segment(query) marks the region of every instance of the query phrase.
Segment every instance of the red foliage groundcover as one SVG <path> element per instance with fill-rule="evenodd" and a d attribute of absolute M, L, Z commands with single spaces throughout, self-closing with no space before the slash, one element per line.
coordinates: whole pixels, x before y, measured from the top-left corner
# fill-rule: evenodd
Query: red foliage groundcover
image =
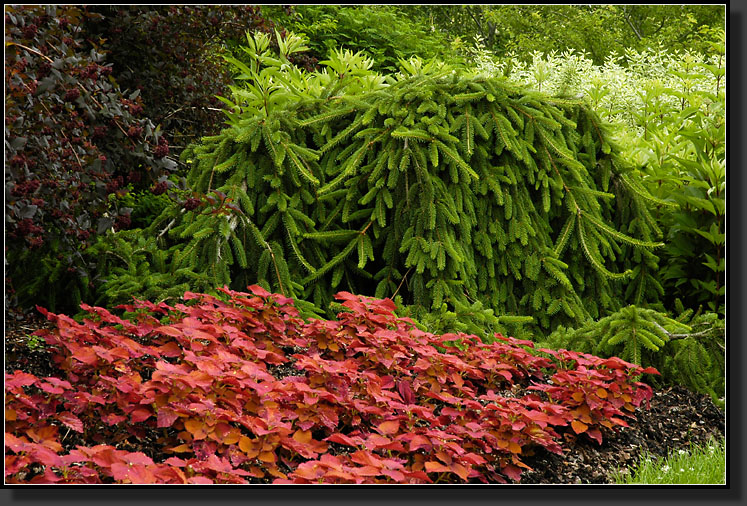
<path fill-rule="evenodd" d="M 607 359 L 561 350 L 533 349 L 532 343 L 498 335 L 490 345 L 469 334 L 434 335 L 420 330 L 410 320 L 394 316 L 394 303 L 340 292 L 337 296 L 350 311 L 339 313 L 337 321 L 301 320 L 292 300 L 252 285 L 248 294 L 224 289 L 227 301 L 209 295 L 186 292 L 183 305 L 138 301 L 124 309 L 138 314 L 128 322 L 99 307 L 82 306 L 91 316 L 80 324 L 68 317 L 42 311 L 57 329 L 36 331 L 49 344 L 62 377 L 42 378 L 20 371 L 5 375 L 5 483 L 502 483 L 521 479 L 522 458 L 538 446 L 562 454 L 563 434 L 583 434 L 601 443 L 603 428 L 617 429 L 652 392 L 650 387 L 637 381 L 642 373 L 657 373 L 615 358 Z M 132 437 L 150 441 L 149 452 L 121 449 Z M 522 397 L 510 393 L 521 385 Z M 451 346 L 456 340 L 468 346 Z"/>

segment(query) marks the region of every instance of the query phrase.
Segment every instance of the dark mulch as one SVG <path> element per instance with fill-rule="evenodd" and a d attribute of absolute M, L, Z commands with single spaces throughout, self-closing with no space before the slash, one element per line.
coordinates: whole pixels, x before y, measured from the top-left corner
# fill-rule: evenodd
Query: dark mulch
<path fill-rule="evenodd" d="M 645 453 L 663 457 L 680 450 L 688 450 L 692 447 L 705 444 L 711 437 L 719 439 L 725 434 L 725 415 L 706 395 L 694 393 L 680 385 L 656 390 L 649 406 L 643 406 L 636 411 L 636 420 L 629 420 L 630 426 L 616 431 L 603 429 L 603 441 L 601 445 L 583 435 L 578 437 L 565 433 L 563 445 L 565 450 L 563 455 L 552 454 L 539 447 L 534 455 L 522 458 L 533 470 L 523 472 L 521 484 L 596 484 L 613 483 L 612 474 L 615 470 L 633 467 Z M 40 349 L 32 350 L 27 346 L 28 336 L 37 329 L 52 326 L 49 322 L 36 317 L 17 319 L 11 316 L 5 322 L 5 370 L 9 372 L 19 369 L 43 377 L 57 374 L 49 353 Z M 154 449 L 140 448 L 150 455 Z"/>
<path fill-rule="evenodd" d="M 547 452 L 543 449 L 524 461 L 534 469 L 522 475 L 522 483 L 602 484 L 613 483 L 612 475 L 614 471 L 634 467 L 645 453 L 662 458 L 679 450 L 686 450 L 707 443 L 710 438 L 721 438 L 725 431 L 725 416 L 707 395 L 696 394 L 680 385 L 655 391 L 649 408 L 643 407 L 636 410 L 636 420 L 629 421 L 630 426 L 615 432 L 603 428 L 603 441 L 601 445 L 585 437 L 572 438 L 563 445 L 566 451 L 562 456 Z"/>

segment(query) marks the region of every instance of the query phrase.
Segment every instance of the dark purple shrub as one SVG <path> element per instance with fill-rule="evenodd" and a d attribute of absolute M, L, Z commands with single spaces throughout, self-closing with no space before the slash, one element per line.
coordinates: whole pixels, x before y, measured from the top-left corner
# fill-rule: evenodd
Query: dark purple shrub
<path fill-rule="evenodd" d="M 113 227 L 126 227 L 128 210 L 112 208 L 109 196 L 122 188 L 124 181 L 137 182 L 144 188 L 177 165 L 163 154 L 165 142 L 146 114 L 138 91 L 124 93 L 112 76 L 103 40 L 89 37 L 83 29 L 87 22 L 101 17 L 79 6 L 5 6 L 5 88 L 5 133 L 6 303 L 29 307 L 39 303 L 65 309 L 75 306 L 91 287 L 94 265 L 84 254 L 97 235 Z M 57 298 L 64 293 L 64 303 Z"/>
<path fill-rule="evenodd" d="M 224 65 L 220 54 L 226 46 L 230 47 L 246 41 L 245 31 L 262 31 L 271 35 L 275 45 L 274 30 L 285 31 L 264 17 L 259 6 L 239 5 L 175 5 L 169 6 L 117 5 L 113 6 L 91 6 L 91 10 L 102 16 L 87 19 L 86 30 L 92 38 L 102 38 L 108 41 L 107 61 L 112 64 L 113 74 L 122 87 L 140 91 L 143 105 L 153 122 L 160 125 L 174 143 L 175 159 L 185 146 L 205 135 L 214 135 L 223 128 L 225 119 L 215 95 L 229 96 L 228 84 L 232 83 L 230 70 Z M 310 69 L 316 64 L 316 60 L 301 54 L 294 63 Z M 157 148 L 156 156 L 169 151 L 164 148 Z"/>

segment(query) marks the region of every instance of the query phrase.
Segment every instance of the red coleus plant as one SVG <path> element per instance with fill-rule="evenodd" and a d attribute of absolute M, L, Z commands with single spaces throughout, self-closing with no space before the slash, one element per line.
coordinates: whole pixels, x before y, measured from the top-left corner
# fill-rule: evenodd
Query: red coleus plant
<path fill-rule="evenodd" d="M 534 350 L 532 343 L 498 335 L 490 345 L 471 335 L 435 335 L 418 329 L 411 320 L 394 316 L 394 303 L 340 292 L 337 296 L 350 311 L 338 314 L 338 321 L 302 320 L 292 300 L 254 286 L 246 293 L 222 289 L 228 300 L 187 292 L 182 303 L 172 306 L 141 301 L 122 308 L 137 316 L 124 320 L 99 307 L 81 306 L 91 316 L 81 322 L 40 309 L 57 328 L 35 332 L 46 340 L 61 374 L 43 379 L 21 371 L 6 375 L 6 483 L 408 483 L 493 482 L 520 481 L 526 453 L 538 447 L 562 454 L 563 433 L 585 434 L 601 443 L 603 430 L 621 426 L 652 393 L 650 387 L 635 380 L 642 372 L 656 373 L 625 362 L 566 351 Z M 446 345 L 455 339 L 470 344 L 464 349 Z"/>

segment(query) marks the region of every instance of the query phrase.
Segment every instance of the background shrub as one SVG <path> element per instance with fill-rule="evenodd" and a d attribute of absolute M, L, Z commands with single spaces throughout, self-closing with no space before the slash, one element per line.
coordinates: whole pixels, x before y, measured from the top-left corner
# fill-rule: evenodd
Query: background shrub
<path fill-rule="evenodd" d="M 216 95 L 229 95 L 228 86 L 231 82 L 231 71 L 224 63 L 221 55 L 244 40 L 246 31 L 272 33 L 276 25 L 264 16 L 262 7 L 243 5 L 177 5 L 167 6 L 120 5 L 116 6 L 95 6 L 90 9 L 102 15 L 89 20 L 86 29 L 91 36 L 106 39 L 108 48 L 107 59 L 112 65 L 113 73 L 122 87 L 140 91 L 150 118 L 168 132 L 176 157 L 185 146 L 205 135 L 215 134 L 222 128 L 224 119 Z M 303 56 L 295 63 L 310 68 L 316 62 Z"/>
<path fill-rule="evenodd" d="M 248 6 L 127 6 L 55 7 L 6 7 L 6 139 L 7 280 L 6 306 L 28 307 L 38 303 L 63 311 L 76 309 L 78 301 L 89 296 L 96 285 L 95 257 L 85 252 L 96 236 L 112 228 L 119 231 L 142 223 L 159 210 L 149 192 L 159 195 L 174 186 L 167 173 L 177 169 L 178 155 L 186 144 L 221 128 L 223 117 L 214 94 L 225 94 L 230 77 L 220 57 L 221 46 L 243 36 L 247 28 L 271 33 L 275 25 L 262 17 L 260 9 Z M 60 293 L 73 294 L 61 303 Z"/>
<path fill-rule="evenodd" d="M 334 50 L 343 48 L 356 52 L 361 52 L 374 59 L 373 70 L 386 73 L 396 72 L 399 67 L 398 59 L 408 59 L 414 55 L 424 59 L 436 57 L 452 61 L 456 58 L 443 34 L 432 29 L 430 25 L 417 18 L 401 15 L 395 6 L 379 5 L 363 5 L 351 6 L 329 5 L 298 5 L 287 7 L 267 7 L 265 11 L 269 17 L 295 33 L 306 36 L 309 40 L 309 55 L 318 60 L 323 60 Z"/>
<path fill-rule="evenodd" d="M 96 235 L 110 229 L 127 229 L 130 224 L 129 208 L 110 205 L 110 196 L 120 194 L 128 183 L 140 188 L 146 188 L 163 173 L 175 168 L 175 163 L 164 155 L 160 130 L 148 119 L 139 91 L 123 93 L 115 80 L 100 41 L 91 39 L 82 28 L 88 20 L 99 16 L 76 6 L 5 6 L 6 53 L 5 151 L 6 225 L 6 306 L 16 303 L 23 307 L 39 304 L 62 309 L 73 308 L 93 288 L 94 264 L 82 254 Z"/>
<path fill-rule="evenodd" d="M 397 6 L 398 11 L 411 22 L 422 22 L 440 32 L 456 46 L 481 41 L 489 51 L 501 56 L 514 52 L 525 61 L 531 61 L 534 52 L 543 53 L 573 51 L 588 56 L 597 64 L 602 64 L 611 52 L 621 53 L 626 49 L 641 51 L 650 48 L 688 49 L 703 52 L 708 46 L 714 30 L 724 29 L 726 18 L 724 5 L 479 5 L 446 5 Z"/>
<path fill-rule="evenodd" d="M 169 254 L 166 264 L 174 275 L 207 274 L 213 285 L 240 286 L 256 283 L 325 308 L 337 288 L 379 297 L 401 295 L 404 303 L 439 312 L 444 304 L 464 315 L 476 312 L 505 316 L 536 315 L 537 324 L 546 329 L 562 321 L 577 321 L 620 306 L 624 295 L 618 286 L 630 276 L 633 299 L 656 297 L 654 238 L 645 190 L 627 177 L 628 167 L 610 144 L 597 117 L 577 101 L 553 101 L 497 80 L 452 73 L 452 69 L 411 59 L 397 76 L 376 76 L 361 56 L 339 51 L 324 71 L 308 75 L 283 68 L 282 57 L 267 58 L 267 38 L 256 36 L 247 54 L 255 54 L 257 65 L 251 68 L 237 61 L 245 85 L 235 85 L 229 114 L 231 127 L 184 151 L 183 158 L 192 164 L 187 183 L 200 197 L 197 207 L 171 206 L 146 230 Z"/>

